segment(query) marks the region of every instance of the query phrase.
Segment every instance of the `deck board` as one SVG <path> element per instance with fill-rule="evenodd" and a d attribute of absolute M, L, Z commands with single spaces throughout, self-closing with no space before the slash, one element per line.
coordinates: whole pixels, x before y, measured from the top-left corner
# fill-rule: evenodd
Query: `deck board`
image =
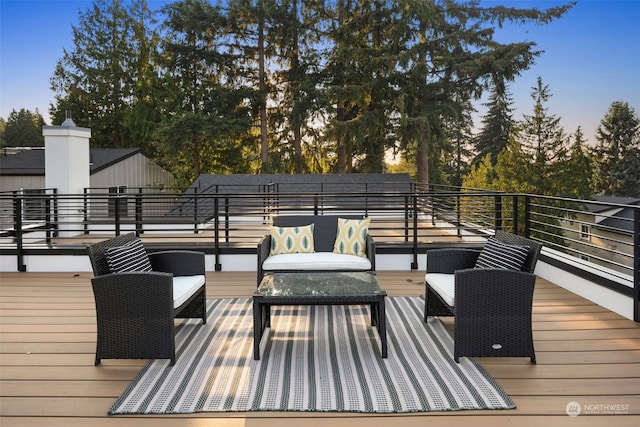
<path fill-rule="evenodd" d="M 95 314 L 89 273 L 1 273 L 0 281 L 0 426 L 105 426 L 109 425 L 145 427 L 188 426 L 300 426 L 321 427 L 329 420 L 336 426 L 369 426 L 374 422 L 381 425 L 425 426 L 434 423 L 452 426 L 468 426 L 470 422 L 477 426 L 601 425 L 630 426 L 640 425 L 640 326 L 545 280 L 538 279 L 534 295 L 533 326 L 538 365 L 530 365 L 527 358 L 477 358 L 515 401 L 517 409 L 505 411 L 468 411 L 437 413 L 392 415 L 291 413 L 239 413 L 108 417 L 106 411 L 144 365 L 146 361 L 106 360 L 98 367 L 93 366 L 95 343 Z M 255 288 L 255 272 L 207 272 L 207 297 L 249 297 Z M 382 271 L 377 274 L 382 285 L 391 296 L 424 294 L 424 274 L 418 271 Z M 596 405 L 619 405 L 628 408 L 621 416 L 602 413 L 573 418 L 566 415 L 565 406 L 572 401 Z M 443 319 L 450 328 L 453 324 L 453 319 Z"/>

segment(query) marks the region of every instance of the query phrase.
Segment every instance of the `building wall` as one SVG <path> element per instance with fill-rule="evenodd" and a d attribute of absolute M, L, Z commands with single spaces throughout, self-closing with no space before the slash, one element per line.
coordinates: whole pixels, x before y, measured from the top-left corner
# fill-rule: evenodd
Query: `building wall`
<path fill-rule="evenodd" d="M 173 186 L 173 178 L 170 174 L 141 153 L 137 153 L 127 159 L 91 175 L 91 188 L 106 188 L 116 186 L 138 187 L 155 186 L 163 185 L 164 186 Z"/>
<path fill-rule="evenodd" d="M 155 186 L 163 185 L 166 187 L 171 187 L 174 181 L 172 175 L 153 162 L 147 157 L 140 153 L 138 153 L 126 159 L 96 173 L 90 175 L 90 188 L 106 188 L 116 186 L 138 187 Z M 41 189 L 45 188 L 45 177 L 42 175 L 28 175 L 24 176 L 4 176 L 0 177 L 0 191 L 14 191 L 24 189 Z"/>
<path fill-rule="evenodd" d="M 27 176 L 0 176 L 0 191 L 4 192 L 9 191 L 13 191 L 25 189 L 41 189 L 45 188 L 45 176 L 29 175 Z"/>
<path fill-rule="evenodd" d="M 625 274 L 631 274 L 633 266 L 633 236 L 628 234 L 618 233 L 597 228 L 594 223 L 594 219 L 593 215 L 578 214 L 575 221 L 569 221 L 566 233 L 566 238 L 573 240 L 567 245 L 589 257 L 589 261 L 595 264 L 607 267 Z M 588 226 L 588 233 L 583 233 L 581 226 Z"/>

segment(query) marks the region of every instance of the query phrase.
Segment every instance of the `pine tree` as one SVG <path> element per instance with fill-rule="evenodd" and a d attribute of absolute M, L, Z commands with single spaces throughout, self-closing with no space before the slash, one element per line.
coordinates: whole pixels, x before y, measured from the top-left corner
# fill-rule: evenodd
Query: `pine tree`
<path fill-rule="evenodd" d="M 399 31 L 404 47 L 399 55 L 399 71 L 405 79 L 397 79 L 403 104 L 399 108 L 400 124 L 399 134 L 406 150 L 413 151 L 417 157 L 417 182 L 428 189 L 431 165 L 439 169 L 438 158 L 439 146 L 442 142 L 442 125 L 444 117 L 457 118 L 470 100 L 480 96 L 488 81 L 511 80 L 531 65 L 539 52 L 533 51 L 534 43 L 526 42 L 500 44 L 494 38 L 496 28 L 508 21 L 521 23 L 525 22 L 546 23 L 563 15 L 573 4 L 567 5 L 546 10 L 506 8 L 501 6 L 483 7 L 477 0 L 461 3 L 450 0 L 439 2 L 416 2 L 403 0 L 398 8 L 401 18 L 396 21 L 403 29 Z"/>
<path fill-rule="evenodd" d="M 140 30 L 140 26 L 148 26 L 151 13 L 146 6 L 146 0 L 137 0 L 127 3 L 121 0 L 95 0 L 91 8 L 80 13 L 77 26 L 72 26 L 74 48 L 70 51 L 65 50 L 63 56 L 58 62 L 50 83 L 56 94 L 56 102 L 50 111 L 55 123 L 62 123 L 66 110 L 71 110 L 75 124 L 92 128 L 92 145 L 107 147 L 117 147 L 140 146 L 141 141 L 132 139 L 132 133 L 139 137 L 141 132 L 128 130 L 132 122 L 129 112 L 133 105 L 150 94 L 140 92 L 139 88 L 144 85 L 146 77 L 153 74 L 156 70 L 143 70 L 154 64 L 145 60 L 155 48 L 151 34 Z"/>
<path fill-rule="evenodd" d="M 633 109 L 625 102 L 615 101 L 611 106 L 596 131 L 596 137 L 598 144 L 595 150 L 596 168 L 594 179 L 594 186 L 597 193 L 601 194 L 628 197 L 640 197 L 640 120 Z"/>
<path fill-rule="evenodd" d="M 162 70 L 163 108 L 168 114 L 156 133 L 159 151 L 182 185 L 188 185 L 202 173 L 220 172 L 225 173 L 240 169 L 239 164 L 242 160 L 242 150 L 237 137 L 248 132 L 249 124 L 248 110 L 243 100 L 249 96 L 248 91 L 233 85 L 234 65 L 229 51 L 224 48 L 227 21 L 220 8 L 212 6 L 207 0 L 184 0 L 169 5 L 164 8 L 166 35 L 161 44 L 163 52 Z"/>
<path fill-rule="evenodd" d="M 487 114 L 483 117 L 481 127 L 482 129 L 475 139 L 475 147 L 476 155 L 472 162 L 475 166 L 477 164 L 489 154 L 492 165 L 496 165 L 498 154 L 508 146 L 513 126 L 515 122 L 513 118 L 513 103 L 512 96 L 504 82 L 500 80 L 494 84 L 493 89 L 488 101 L 485 105 L 487 108 Z"/>
<path fill-rule="evenodd" d="M 4 134 L 4 141 L 7 147 L 31 147 L 44 146 L 44 138 L 42 132 L 42 127 L 46 123 L 37 108 L 34 113 L 24 108 L 19 111 L 14 110 L 10 113 L 5 125 Z"/>

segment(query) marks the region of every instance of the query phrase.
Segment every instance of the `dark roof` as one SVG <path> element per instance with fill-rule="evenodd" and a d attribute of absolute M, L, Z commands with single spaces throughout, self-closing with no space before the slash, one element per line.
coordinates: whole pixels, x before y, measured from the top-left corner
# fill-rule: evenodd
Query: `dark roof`
<path fill-rule="evenodd" d="M 325 191 L 330 192 L 352 192 L 364 189 L 374 192 L 379 191 L 411 191 L 412 180 L 408 174 L 356 174 L 261 174 L 257 175 L 245 174 L 220 175 L 206 174 L 200 175 L 187 191 L 202 193 L 215 192 L 220 193 L 235 192 L 244 187 L 249 192 L 261 191 L 265 186 L 271 185 L 279 187 L 279 192 L 290 192 L 297 193 Z"/>
<path fill-rule="evenodd" d="M 297 204 L 301 206 L 309 206 L 309 195 L 324 194 L 322 201 L 324 206 L 347 209 L 355 204 L 361 204 L 363 200 L 354 200 L 353 194 L 369 194 L 368 201 L 375 205 L 375 193 L 388 193 L 403 194 L 413 191 L 413 182 L 408 174 L 267 174 L 251 175 L 247 174 L 217 175 L 203 174 L 185 191 L 180 199 L 168 213 L 170 215 L 187 215 L 198 218 L 202 222 L 208 221 L 214 214 L 214 199 L 204 197 L 194 198 L 193 195 L 220 194 L 232 194 L 236 196 L 244 194 L 269 193 L 284 195 L 295 195 L 272 202 L 278 205 L 281 201 L 291 208 L 295 208 Z M 235 197 L 229 199 L 229 203 L 235 206 L 228 206 L 232 210 L 254 211 L 264 206 L 252 206 L 252 199 L 249 195 L 247 198 Z M 300 198 L 294 197 L 301 194 Z"/>
<path fill-rule="evenodd" d="M 588 203 L 584 207 L 589 211 L 595 214 L 601 214 L 603 219 L 595 223 L 595 227 L 612 231 L 627 233 L 633 233 L 634 224 L 633 220 L 634 216 L 634 208 L 623 206 L 628 205 L 640 206 L 640 198 L 623 197 L 613 196 L 595 196 L 594 199 L 601 202 L 612 203 L 621 206 L 604 205 Z"/>
<path fill-rule="evenodd" d="M 22 151 L 18 153 L 0 157 L 0 175 L 15 176 L 45 175 L 45 153 L 44 149 L 34 149 Z M 90 173 L 93 174 L 136 154 L 142 151 L 140 148 L 92 148 L 90 151 L 91 160 Z"/>

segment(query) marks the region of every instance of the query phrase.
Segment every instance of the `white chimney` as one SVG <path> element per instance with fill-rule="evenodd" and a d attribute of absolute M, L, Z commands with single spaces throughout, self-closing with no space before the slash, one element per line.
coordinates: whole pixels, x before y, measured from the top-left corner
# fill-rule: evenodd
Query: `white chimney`
<path fill-rule="evenodd" d="M 71 114 L 67 111 L 67 118 L 61 126 L 43 126 L 43 133 L 45 141 L 45 188 L 56 188 L 59 195 L 76 195 L 81 196 L 86 188 L 90 187 L 90 162 L 89 141 L 91 137 L 91 130 L 87 128 L 77 127 L 71 118 Z M 78 209 L 82 209 L 82 200 L 78 199 L 65 201 L 62 197 L 58 204 L 61 235 L 67 235 L 71 233 L 61 233 L 65 229 L 69 230 L 75 228 L 70 224 L 64 225 L 64 223 L 79 223 Z"/>

